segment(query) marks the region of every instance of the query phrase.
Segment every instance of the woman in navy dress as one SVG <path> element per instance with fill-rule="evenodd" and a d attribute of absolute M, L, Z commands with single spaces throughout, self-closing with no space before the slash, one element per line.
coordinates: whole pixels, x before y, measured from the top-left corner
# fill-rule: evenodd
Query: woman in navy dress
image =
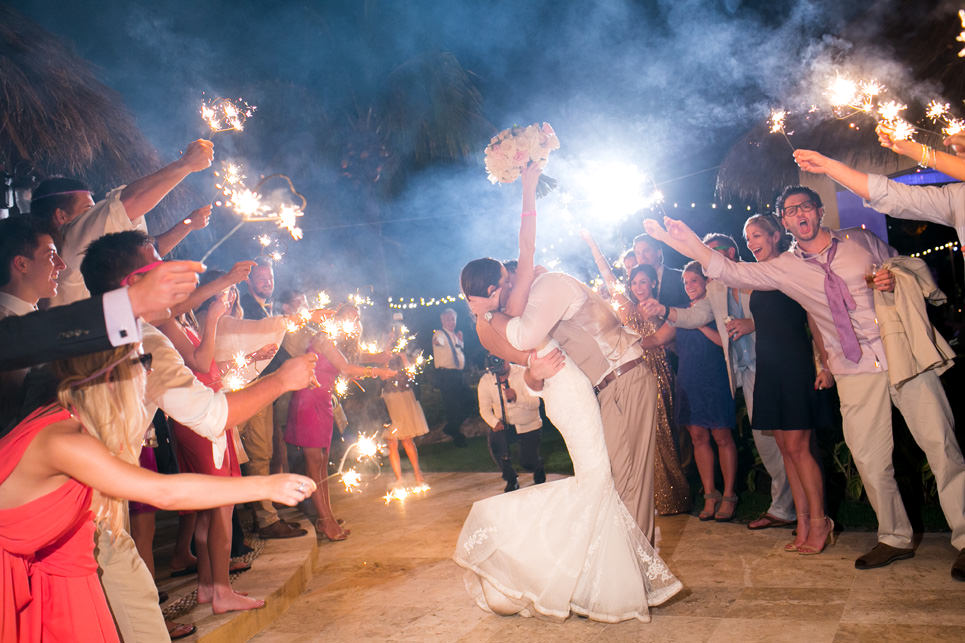
<path fill-rule="evenodd" d="M 676 329 L 676 348 L 679 359 L 676 395 L 677 424 L 687 429 L 693 443 L 694 455 L 704 492 L 705 507 L 698 517 L 703 521 L 714 519 L 722 522 L 732 520 L 738 498 L 735 492 L 737 461 L 737 451 L 732 432 L 735 426 L 735 405 L 728 381 L 727 369 L 721 345 L 721 340 L 715 326 L 710 325 L 697 329 Z M 698 262 L 690 262 L 683 270 L 684 288 L 692 304 L 705 296 L 707 281 Z M 716 443 L 724 486 L 723 495 L 715 487 L 715 459 L 711 439 Z"/>

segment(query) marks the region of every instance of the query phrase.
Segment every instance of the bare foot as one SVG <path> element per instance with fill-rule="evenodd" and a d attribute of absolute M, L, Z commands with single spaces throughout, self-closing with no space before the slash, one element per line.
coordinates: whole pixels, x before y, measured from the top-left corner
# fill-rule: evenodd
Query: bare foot
<path fill-rule="evenodd" d="M 203 586 L 199 584 L 197 591 L 197 603 L 202 604 L 206 604 L 212 602 L 214 592 L 213 587 L 209 585 Z"/>
<path fill-rule="evenodd" d="M 316 521 L 316 530 L 326 537 L 329 541 L 341 541 L 346 539 L 351 532 L 351 529 L 345 529 L 335 520 L 331 518 L 321 518 Z"/>
<path fill-rule="evenodd" d="M 796 552 L 805 544 L 809 531 L 808 518 L 807 514 L 802 514 L 798 516 L 796 528 L 796 535 L 794 541 L 785 545 L 785 551 L 790 552 Z"/>
<path fill-rule="evenodd" d="M 825 517 L 814 519 L 810 519 L 809 529 L 807 537 L 803 544 L 803 548 L 809 551 L 818 552 L 822 551 L 827 543 L 830 532 L 833 530 L 833 523 Z"/>
<path fill-rule="evenodd" d="M 170 560 L 170 568 L 172 572 L 175 572 L 188 569 L 197 565 L 197 558 L 193 556 L 185 558 L 179 558 L 175 557 Z"/>
<path fill-rule="evenodd" d="M 228 594 L 212 602 L 212 609 L 214 614 L 219 614 L 231 611 L 241 611 L 253 609 L 259 609 L 265 605 L 265 601 L 248 597 L 244 594 L 232 591 Z"/>

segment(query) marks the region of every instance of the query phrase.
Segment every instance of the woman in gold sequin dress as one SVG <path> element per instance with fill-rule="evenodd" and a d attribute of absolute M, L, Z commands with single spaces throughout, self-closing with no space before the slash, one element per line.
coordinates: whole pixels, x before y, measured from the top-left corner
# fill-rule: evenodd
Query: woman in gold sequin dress
<path fill-rule="evenodd" d="M 643 264 L 635 266 L 630 272 L 628 289 L 617 281 L 608 264 L 589 233 L 584 232 L 583 236 L 591 250 L 613 300 L 619 304 L 618 312 L 624 325 L 645 339 L 642 343 L 646 363 L 657 382 L 660 401 L 657 408 L 656 447 L 654 477 L 655 508 L 660 516 L 688 512 L 691 507 L 689 485 L 679 462 L 672 425 L 674 416 L 673 407 L 674 382 L 672 369 L 667 359 L 665 345 L 674 339 L 674 328 L 660 321 L 645 317 L 638 309 L 638 303 L 650 298 L 657 277 L 653 267 Z"/>

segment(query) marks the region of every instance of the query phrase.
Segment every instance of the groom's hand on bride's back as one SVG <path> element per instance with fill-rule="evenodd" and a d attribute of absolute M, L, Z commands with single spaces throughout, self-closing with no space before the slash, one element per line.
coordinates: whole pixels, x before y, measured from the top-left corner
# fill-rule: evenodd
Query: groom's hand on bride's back
<path fill-rule="evenodd" d="M 561 350 L 558 348 L 541 357 L 533 353 L 529 361 L 528 370 L 528 384 L 531 380 L 541 383 L 533 390 L 540 390 L 542 387 L 542 381 L 554 375 L 560 371 L 565 364 L 565 357 Z"/>

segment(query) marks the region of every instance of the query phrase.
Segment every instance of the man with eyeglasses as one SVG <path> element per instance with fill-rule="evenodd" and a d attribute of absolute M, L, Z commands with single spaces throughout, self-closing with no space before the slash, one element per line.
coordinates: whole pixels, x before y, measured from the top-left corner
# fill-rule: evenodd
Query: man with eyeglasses
<path fill-rule="evenodd" d="M 924 451 L 936 481 L 944 514 L 952 530 L 952 543 L 960 552 L 952 568 L 952 578 L 965 581 L 965 463 L 954 435 L 952 413 L 938 377 L 939 368 L 927 368 L 894 387 L 890 381 L 886 356 L 876 315 L 874 290 L 894 293 L 895 279 L 888 269 L 876 269 L 898 253 L 866 229 L 831 230 L 820 225 L 824 212 L 819 195 L 803 185 L 785 188 L 777 203 L 777 212 L 796 241 L 792 248 L 769 262 L 751 264 L 733 262 L 707 247 L 684 223 L 666 218 L 667 231 L 651 221 L 647 231 L 702 263 L 708 275 L 733 287 L 781 291 L 796 301 L 814 318 L 828 351 L 830 369 L 837 383 L 846 440 L 878 520 L 878 545 L 855 561 L 856 569 L 871 569 L 914 556 L 912 528 L 899 494 L 892 466 L 891 402 L 901 411 L 915 440 Z"/>

